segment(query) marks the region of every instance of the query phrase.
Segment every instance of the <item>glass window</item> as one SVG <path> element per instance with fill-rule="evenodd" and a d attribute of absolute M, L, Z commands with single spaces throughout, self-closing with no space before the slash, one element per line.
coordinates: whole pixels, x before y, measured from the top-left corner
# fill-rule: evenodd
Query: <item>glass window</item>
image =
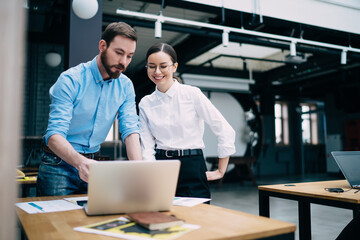
<path fill-rule="evenodd" d="M 287 104 L 285 103 L 275 103 L 274 109 L 275 123 L 275 143 L 281 145 L 288 145 L 289 143 L 289 138 L 288 117 L 288 111 Z"/>
<path fill-rule="evenodd" d="M 300 103 L 301 111 L 301 115 L 302 139 L 303 143 L 308 144 L 318 144 L 318 117 L 316 112 L 317 108 L 316 104 L 303 103 L 301 105 Z"/>

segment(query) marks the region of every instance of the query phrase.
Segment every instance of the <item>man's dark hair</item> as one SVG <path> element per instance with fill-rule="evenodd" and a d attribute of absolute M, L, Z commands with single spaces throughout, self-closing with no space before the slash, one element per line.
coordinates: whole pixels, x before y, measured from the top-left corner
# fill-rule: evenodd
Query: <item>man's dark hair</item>
<path fill-rule="evenodd" d="M 137 42 L 137 35 L 135 31 L 131 26 L 124 22 L 113 22 L 115 23 L 111 23 L 107 26 L 102 35 L 102 38 L 106 43 L 108 47 L 110 44 L 116 36 L 122 36 L 126 38 L 130 39 L 136 42 Z"/>

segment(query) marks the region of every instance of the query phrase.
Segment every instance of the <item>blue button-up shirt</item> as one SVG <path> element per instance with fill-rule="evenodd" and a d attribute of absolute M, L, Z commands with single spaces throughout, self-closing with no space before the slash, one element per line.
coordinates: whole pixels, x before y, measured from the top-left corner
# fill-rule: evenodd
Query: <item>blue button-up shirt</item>
<path fill-rule="evenodd" d="M 51 100 L 48 127 L 44 139 L 47 145 L 49 137 L 55 134 L 59 134 L 68 140 L 75 150 L 81 153 L 92 153 L 100 150 L 100 144 L 104 142 L 117 114 L 119 121 L 119 130 L 123 140 L 130 134 L 139 132 L 138 116 L 136 112 L 135 95 L 133 84 L 129 78 L 122 74 L 117 79 L 103 80 L 97 65 L 95 56 L 93 60 L 69 69 L 61 74 L 55 84 L 50 88 L 49 92 Z"/>

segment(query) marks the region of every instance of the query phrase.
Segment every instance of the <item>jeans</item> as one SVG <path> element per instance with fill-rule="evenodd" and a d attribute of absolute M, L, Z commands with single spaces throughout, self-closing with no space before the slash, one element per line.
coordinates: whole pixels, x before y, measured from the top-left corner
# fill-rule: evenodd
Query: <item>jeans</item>
<path fill-rule="evenodd" d="M 72 166 L 57 156 L 55 155 L 43 152 L 41 158 L 41 163 L 39 167 L 39 171 L 37 181 L 37 196 L 57 196 L 61 195 L 82 194 L 87 194 L 87 183 L 80 179 L 77 169 Z"/>

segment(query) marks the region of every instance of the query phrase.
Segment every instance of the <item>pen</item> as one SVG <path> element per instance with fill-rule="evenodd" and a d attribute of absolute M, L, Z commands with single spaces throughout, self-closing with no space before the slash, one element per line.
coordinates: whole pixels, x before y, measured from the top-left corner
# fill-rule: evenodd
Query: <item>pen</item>
<path fill-rule="evenodd" d="M 36 204 L 31 202 L 28 203 L 28 204 L 42 211 L 44 211 L 43 208 Z"/>

